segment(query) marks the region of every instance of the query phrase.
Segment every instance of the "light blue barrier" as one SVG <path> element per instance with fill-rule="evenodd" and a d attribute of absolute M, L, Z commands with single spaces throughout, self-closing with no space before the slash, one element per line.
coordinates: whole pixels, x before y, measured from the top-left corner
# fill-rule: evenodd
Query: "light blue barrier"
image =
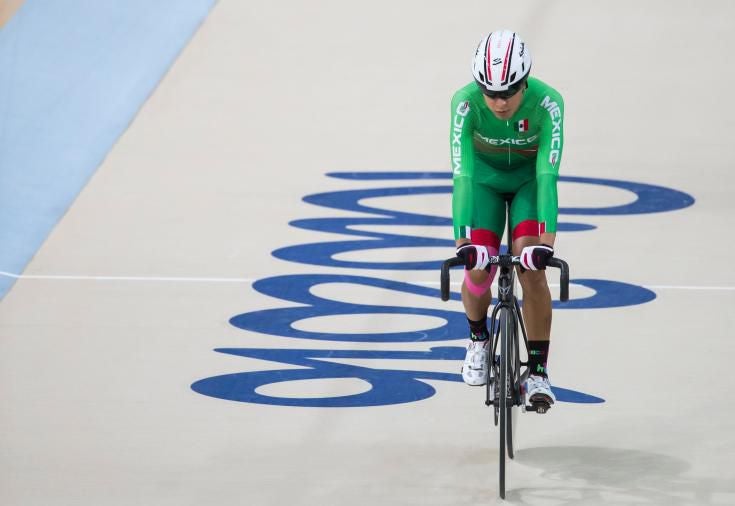
<path fill-rule="evenodd" d="M 0 33 L 0 273 L 20 274 L 89 179 L 206 16 L 216 0 L 66 0 L 62 2 L 47 0 L 28 0 Z M 0 299 L 12 287 L 14 277 L 2 274 L 0 278 Z"/>

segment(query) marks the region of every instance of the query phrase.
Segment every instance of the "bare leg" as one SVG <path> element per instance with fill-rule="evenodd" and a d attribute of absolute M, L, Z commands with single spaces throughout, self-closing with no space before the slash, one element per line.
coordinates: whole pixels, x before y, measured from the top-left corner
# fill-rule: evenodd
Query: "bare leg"
<path fill-rule="evenodd" d="M 518 269 L 518 277 L 523 290 L 523 316 L 527 331 L 529 341 L 550 341 L 550 334 L 552 317 L 551 296 L 546 278 L 545 271 L 530 271 L 522 272 Z M 523 247 L 540 243 L 537 237 L 522 237 L 513 242 L 513 250 L 515 255 L 519 255 Z"/>

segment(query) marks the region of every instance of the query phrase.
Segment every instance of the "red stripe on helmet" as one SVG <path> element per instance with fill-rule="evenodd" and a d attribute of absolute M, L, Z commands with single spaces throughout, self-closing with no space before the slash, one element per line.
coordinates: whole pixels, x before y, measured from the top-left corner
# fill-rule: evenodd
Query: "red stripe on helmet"
<path fill-rule="evenodd" d="M 507 70 L 508 72 L 508 65 L 509 61 L 508 57 L 510 52 L 511 46 L 512 48 L 513 39 L 511 39 L 508 44 L 505 55 L 505 58 L 503 70 L 501 78 L 501 82 L 505 81 Z"/>

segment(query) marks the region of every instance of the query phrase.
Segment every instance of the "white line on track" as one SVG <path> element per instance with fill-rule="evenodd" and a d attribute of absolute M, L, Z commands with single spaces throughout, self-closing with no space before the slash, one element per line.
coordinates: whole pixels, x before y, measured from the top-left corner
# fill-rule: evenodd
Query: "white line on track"
<path fill-rule="evenodd" d="M 221 283 L 250 283 L 255 281 L 255 278 L 230 278 L 208 277 L 153 277 L 131 276 L 91 276 L 69 275 L 19 275 L 0 271 L 0 276 L 4 276 L 21 280 L 48 280 L 113 281 L 153 282 L 198 282 Z"/>
<path fill-rule="evenodd" d="M 82 281 L 119 281 L 142 282 L 190 282 L 213 283 L 253 283 L 257 278 L 200 277 L 154 277 L 132 276 L 94 276 L 72 275 L 21 275 L 0 271 L 0 276 L 8 277 L 21 280 L 59 280 Z M 640 285 L 653 290 L 666 290 L 735 291 L 735 286 L 699 286 L 677 285 L 648 285 L 644 284 Z M 439 281 L 405 281 L 421 285 L 434 286 L 439 285 Z M 460 285 L 461 281 L 450 283 L 454 286 Z M 550 282 L 549 286 L 559 286 Z"/>

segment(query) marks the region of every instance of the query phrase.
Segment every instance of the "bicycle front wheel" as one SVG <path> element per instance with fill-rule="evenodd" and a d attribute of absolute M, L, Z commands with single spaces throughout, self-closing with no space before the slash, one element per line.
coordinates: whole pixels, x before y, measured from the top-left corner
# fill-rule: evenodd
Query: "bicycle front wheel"
<path fill-rule="evenodd" d="M 500 316 L 500 373 L 496 381 L 496 386 L 499 390 L 498 400 L 499 408 L 499 496 L 505 500 L 506 457 L 506 442 L 512 437 L 508 432 L 510 426 L 508 417 L 512 402 L 509 403 L 509 384 L 508 380 L 509 364 L 509 350 L 510 346 L 509 335 L 509 317 L 507 308 L 502 308 Z"/>

